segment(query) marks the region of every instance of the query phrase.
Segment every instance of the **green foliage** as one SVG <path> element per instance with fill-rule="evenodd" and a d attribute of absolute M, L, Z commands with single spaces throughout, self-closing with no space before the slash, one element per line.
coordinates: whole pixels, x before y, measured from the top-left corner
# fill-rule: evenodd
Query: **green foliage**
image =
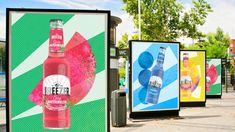
<path fill-rule="evenodd" d="M 205 0 L 201 0 L 193 1 L 193 7 L 189 11 L 185 12 L 183 5 L 175 0 L 141 0 L 141 31 L 142 39 L 147 40 L 175 41 L 178 37 L 184 36 L 195 39 L 200 39 L 203 35 L 197 28 L 198 25 L 204 25 L 207 14 L 212 11 L 210 6 Z M 138 0 L 123 0 L 124 4 L 125 4 L 124 9 L 128 13 L 133 17 L 135 26 L 138 27 Z"/>
<path fill-rule="evenodd" d="M 125 78 L 125 67 L 121 67 L 120 69 L 119 67 L 119 78 Z"/>
<path fill-rule="evenodd" d="M 117 47 L 120 49 L 127 49 L 128 47 L 128 34 L 126 33 L 122 35 L 122 39 L 118 41 L 118 43 Z"/>
<path fill-rule="evenodd" d="M 3 64 L 1 64 L 4 72 L 6 69 L 6 51 L 5 47 L 1 47 L 0 50 L 0 54 L 1 62 Z"/>
<path fill-rule="evenodd" d="M 186 48 L 185 45 L 186 44 L 180 43 L 180 49 L 182 50 Z"/>
<path fill-rule="evenodd" d="M 212 12 L 212 10 L 210 6 L 207 2 L 203 0 L 199 0 L 195 1 L 194 0 L 192 1 L 194 6 L 187 12 L 184 12 L 183 19 L 182 24 L 181 22 L 181 27 L 183 32 L 183 36 L 185 36 L 189 38 L 196 39 L 200 39 L 201 37 L 205 37 L 202 32 L 198 31 L 197 25 L 198 26 L 202 26 L 205 22 L 207 16 L 209 12 Z"/>
<path fill-rule="evenodd" d="M 224 34 L 223 30 L 222 29 L 218 27 L 215 33 L 209 33 L 206 35 L 206 39 L 202 42 L 197 43 L 193 45 L 191 45 L 185 48 L 186 49 L 202 50 L 206 50 L 207 52 L 207 58 L 227 58 L 227 49 L 229 46 L 230 41 L 229 43 L 230 38 L 228 34 Z"/>
<path fill-rule="evenodd" d="M 184 48 L 186 50 L 205 50 L 204 47 L 200 47 L 202 46 L 198 43 L 197 43 L 193 45 L 190 45 Z"/>
<path fill-rule="evenodd" d="M 229 41 L 230 39 L 228 34 L 224 34 L 223 30 L 221 28 L 217 28 L 216 33 L 210 33 L 207 35 L 207 39 L 203 44 L 203 48 L 204 46 L 207 51 L 207 57 L 210 58 L 227 58 L 227 49 L 229 46 L 230 41 L 229 43 Z"/>
<path fill-rule="evenodd" d="M 131 40 L 139 40 L 139 35 L 137 34 L 133 34 L 131 38 L 133 39 Z"/>

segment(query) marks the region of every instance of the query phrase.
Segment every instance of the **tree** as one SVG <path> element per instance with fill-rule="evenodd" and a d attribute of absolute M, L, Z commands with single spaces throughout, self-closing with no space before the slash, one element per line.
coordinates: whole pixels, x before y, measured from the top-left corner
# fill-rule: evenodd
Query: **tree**
<path fill-rule="evenodd" d="M 218 27 L 215 33 L 209 33 L 206 35 L 206 39 L 202 42 L 195 43 L 194 45 L 190 45 L 184 49 L 205 50 L 207 51 L 207 58 L 227 58 L 227 49 L 229 46 L 230 41 L 229 43 L 230 38 L 228 34 L 224 34 L 223 30 L 222 29 Z"/>
<path fill-rule="evenodd" d="M 199 31 L 198 30 L 197 26 L 202 26 L 205 22 L 207 16 L 209 12 L 212 12 L 212 10 L 210 6 L 206 1 L 202 0 L 194 1 L 194 0 L 192 1 L 194 6 L 187 12 L 184 13 L 183 20 L 181 24 L 181 27 L 183 32 L 183 36 L 185 36 L 194 39 L 199 39 L 206 36 L 201 32 Z"/>
<path fill-rule="evenodd" d="M 229 43 L 230 38 L 228 34 L 224 34 L 223 30 L 221 28 L 217 28 L 216 33 L 209 33 L 207 36 L 207 38 L 205 42 L 203 44 L 203 48 L 204 46 L 207 52 L 207 57 L 210 58 L 226 58 L 227 56 L 227 49 L 229 46 L 230 41 Z"/>
<path fill-rule="evenodd" d="M 193 1 L 193 7 L 189 11 L 185 12 L 183 5 L 175 0 L 141 0 L 141 35 L 144 40 L 159 40 L 174 41 L 178 38 L 182 36 L 191 37 L 189 38 L 198 39 L 203 35 L 197 28 L 198 25 L 204 25 L 207 14 L 212 11 L 210 6 L 206 1 L 202 0 Z M 138 0 L 123 0 L 124 4 L 124 10 L 132 16 L 133 16 L 135 26 L 138 27 Z"/>
<path fill-rule="evenodd" d="M 126 33 L 122 35 L 122 39 L 118 41 L 118 43 L 117 47 L 120 49 L 127 49 L 128 47 L 128 34 Z"/>

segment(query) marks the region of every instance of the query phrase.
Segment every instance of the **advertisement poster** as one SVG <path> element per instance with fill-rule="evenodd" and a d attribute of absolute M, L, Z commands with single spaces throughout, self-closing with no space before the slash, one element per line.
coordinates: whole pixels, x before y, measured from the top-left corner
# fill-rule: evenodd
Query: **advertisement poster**
<path fill-rule="evenodd" d="M 207 59 L 206 64 L 206 95 L 212 96 L 215 95 L 220 95 L 221 97 L 222 93 L 221 76 L 221 59 Z"/>
<path fill-rule="evenodd" d="M 12 132 L 16 132 L 24 130 L 31 132 L 65 131 L 68 132 L 101 132 L 108 131 L 109 125 L 108 121 L 109 117 L 107 113 L 107 104 L 108 64 L 107 60 L 109 31 L 108 30 L 108 22 L 110 15 L 110 11 L 59 10 L 27 9 L 7 9 L 8 26 L 7 24 L 8 32 L 7 31 L 8 48 L 8 89 L 9 105 L 8 128 Z"/>
<path fill-rule="evenodd" d="M 180 53 L 181 57 L 180 66 L 180 98 L 181 102 L 205 102 L 205 60 L 205 55 L 206 55 L 205 51 L 181 51 Z"/>
<path fill-rule="evenodd" d="M 130 100 L 131 112 L 146 112 L 150 111 L 152 112 L 156 111 L 175 110 L 179 110 L 179 43 L 175 42 L 168 42 L 134 41 L 130 41 L 131 53 L 131 65 L 130 92 L 131 96 Z"/>

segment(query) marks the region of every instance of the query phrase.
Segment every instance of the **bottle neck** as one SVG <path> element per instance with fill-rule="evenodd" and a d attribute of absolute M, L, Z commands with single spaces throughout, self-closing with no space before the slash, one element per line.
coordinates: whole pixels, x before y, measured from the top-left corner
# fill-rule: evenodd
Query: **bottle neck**
<path fill-rule="evenodd" d="M 63 28 L 50 28 L 49 46 L 49 55 L 53 56 L 56 55 L 62 55 L 64 52 L 64 44 L 63 46 L 64 42 L 63 33 Z"/>
<path fill-rule="evenodd" d="M 183 66 L 187 68 L 189 66 L 188 62 L 189 64 L 189 58 L 188 57 L 184 57 L 183 60 Z"/>
<path fill-rule="evenodd" d="M 157 59 L 157 65 L 161 67 L 163 66 L 165 56 L 164 52 L 159 52 Z"/>

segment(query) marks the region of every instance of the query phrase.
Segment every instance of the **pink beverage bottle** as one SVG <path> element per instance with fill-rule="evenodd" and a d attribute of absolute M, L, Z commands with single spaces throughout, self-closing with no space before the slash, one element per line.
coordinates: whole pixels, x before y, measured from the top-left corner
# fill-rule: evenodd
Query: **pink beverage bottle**
<path fill-rule="evenodd" d="M 70 126 L 70 109 L 69 105 L 70 91 L 70 71 L 69 64 L 64 55 L 63 34 L 63 21 L 59 19 L 54 19 L 50 20 L 50 30 L 49 47 L 49 51 L 48 58 L 44 61 L 43 66 L 43 122 L 44 128 L 51 129 L 68 129 Z"/>

